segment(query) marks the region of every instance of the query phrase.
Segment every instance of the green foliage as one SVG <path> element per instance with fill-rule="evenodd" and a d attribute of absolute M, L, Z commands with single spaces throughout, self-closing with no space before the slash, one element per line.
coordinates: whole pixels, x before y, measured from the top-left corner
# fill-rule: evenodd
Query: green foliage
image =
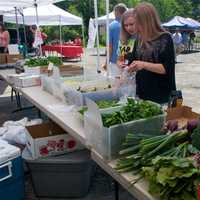
<path fill-rule="evenodd" d="M 160 200 L 194 200 L 197 198 L 196 194 L 197 188 L 199 181 L 200 170 L 195 167 L 192 160 L 187 158 L 165 157 L 158 156 L 152 161 L 153 165 L 149 167 L 144 167 L 142 168 L 144 176 L 147 178 L 150 184 L 149 191 L 153 194 L 160 194 Z"/>
<path fill-rule="evenodd" d="M 145 0 L 151 3 L 156 7 L 160 16 L 162 22 L 165 22 L 177 15 L 185 17 L 190 17 L 195 19 L 200 20 L 200 5 L 199 0 Z M 78 16 L 82 17 L 84 22 L 86 40 L 87 40 L 89 21 L 90 18 L 94 18 L 94 0 L 66 0 L 56 4 L 56 5 L 69 12 Z M 63 34 L 62 37 L 64 41 L 73 40 L 77 35 L 81 36 L 82 31 L 80 26 L 64 26 L 62 29 Z M 118 3 L 124 3 L 130 8 L 135 7 L 139 3 L 144 1 L 142 0 L 110 0 L 109 8 L 111 12 L 114 6 Z M 59 28 L 51 27 L 44 27 L 44 31 L 48 36 L 48 41 L 57 40 L 58 42 L 60 37 L 59 34 Z M 106 14 L 106 5 L 105 0 L 98 0 L 98 15 L 101 16 Z M 105 36 L 100 37 L 100 43 L 105 45 Z"/>
<path fill-rule="evenodd" d="M 25 64 L 26 65 L 29 67 L 45 66 L 47 66 L 50 62 L 54 64 L 56 66 L 61 66 L 63 64 L 60 58 L 55 56 L 48 56 L 50 57 L 45 58 L 47 57 L 43 58 L 31 58 L 26 61 Z"/>

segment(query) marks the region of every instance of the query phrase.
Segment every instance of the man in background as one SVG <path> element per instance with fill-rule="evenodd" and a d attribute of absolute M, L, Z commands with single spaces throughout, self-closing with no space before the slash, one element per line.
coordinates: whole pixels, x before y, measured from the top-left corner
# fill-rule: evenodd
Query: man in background
<path fill-rule="evenodd" d="M 118 55 L 117 52 L 118 52 L 118 48 L 120 36 L 121 24 L 121 18 L 123 14 L 127 9 L 126 5 L 122 3 L 118 3 L 114 8 L 115 19 L 109 26 L 109 63 L 114 64 L 116 64 Z M 106 62 L 102 67 L 105 69 L 107 69 Z"/>
<path fill-rule="evenodd" d="M 184 45 L 182 43 L 183 39 L 181 34 L 177 28 L 175 32 L 172 36 L 173 40 L 175 49 L 175 59 L 177 63 L 177 55 L 179 55 L 184 49 Z"/>

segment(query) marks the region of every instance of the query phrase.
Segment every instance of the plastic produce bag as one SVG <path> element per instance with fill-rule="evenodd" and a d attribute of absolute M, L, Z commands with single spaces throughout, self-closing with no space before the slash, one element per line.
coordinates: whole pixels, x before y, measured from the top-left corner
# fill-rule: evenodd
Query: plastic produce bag
<path fill-rule="evenodd" d="M 29 121 L 28 118 L 24 118 L 18 121 L 8 121 L 3 124 L 3 127 L 0 128 L 0 134 L 2 139 L 7 141 L 12 144 L 13 143 L 15 143 L 25 145 L 26 143 L 26 128 L 24 127 L 34 125 L 42 123 L 42 120 L 40 119 L 36 119 Z"/>

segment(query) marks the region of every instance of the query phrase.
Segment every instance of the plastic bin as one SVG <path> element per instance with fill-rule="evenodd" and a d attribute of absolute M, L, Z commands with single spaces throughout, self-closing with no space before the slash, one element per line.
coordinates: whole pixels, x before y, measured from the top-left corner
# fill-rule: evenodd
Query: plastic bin
<path fill-rule="evenodd" d="M 20 154 L 20 149 L 14 146 L 10 145 L 5 142 L 0 141 L 0 199 L 5 200 L 24 200 L 25 196 L 24 179 L 22 163 L 22 160 Z"/>
<path fill-rule="evenodd" d="M 137 134 L 137 133 L 152 134 L 152 135 L 159 134 L 162 127 L 164 123 L 166 117 L 165 113 L 152 117 L 148 118 L 135 120 L 127 122 L 121 124 L 117 124 L 109 127 L 104 127 L 101 115 L 101 113 L 105 113 L 105 109 L 103 112 L 98 109 L 97 105 L 93 102 L 87 98 L 87 102 L 88 110 L 84 114 L 84 130 L 86 138 L 87 145 L 91 146 L 93 148 L 106 160 L 110 160 L 118 158 L 118 154 L 125 139 L 128 133 L 132 133 Z M 110 108 L 106 110 L 107 113 L 111 113 L 114 111 L 119 111 L 122 107 L 116 107 Z"/>
<path fill-rule="evenodd" d="M 70 153 L 60 156 L 46 158 L 34 160 L 26 160 L 32 176 L 33 186 L 36 196 L 40 197 L 61 198 L 77 198 L 85 196 L 88 192 L 90 187 L 93 170 L 93 163 L 90 157 L 90 152 L 86 150 L 81 150 L 81 151 Z"/>

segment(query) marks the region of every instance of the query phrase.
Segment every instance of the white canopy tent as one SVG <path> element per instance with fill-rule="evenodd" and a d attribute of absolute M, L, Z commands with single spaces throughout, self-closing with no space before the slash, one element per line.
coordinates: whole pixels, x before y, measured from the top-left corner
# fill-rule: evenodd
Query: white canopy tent
<path fill-rule="evenodd" d="M 98 24 L 101 25 L 106 25 L 107 19 L 107 15 L 103 15 L 105 16 L 98 17 Z M 110 12 L 109 15 L 109 23 L 113 21 L 115 18 L 114 12 Z"/>
<path fill-rule="evenodd" d="M 39 23 L 38 25 L 42 26 L 46 26 L 51 25 L 51 26 L 58 25 L 82 25 L 82 20 L 81 18 L 74 15 L 52 4 L 49 4 L 47 5 L 38 6 L 37 8 L 38 12 L 38 19 Z M 17 16 L 18 20 L 18 23 L 21 24 L 30 25 L 37 24 L 37 20 L 36 17 L 35 12 L 35 8 L 33 7 L 29 7 L 31 8 L 25 8 L 23 11 L 24 19 L 24 23 L 22 15 L 18 14 Z M 7 22 L 12 23 L 16 23 L 16 16 L 13 14 L 5 14 L 4 17 L 4 21 Z"/>
<path fill-rule="evenodd" d="M 2 8 L 7 8 L 15 10 L 15 15 L 17 31 L 18 44 L 19 42 L 19 31 L 18 24 L 17 9 L 22 9 L 32 6 L 36 7 L 35 8 L 35 14 L 37 22 L 37 24 L 39 24 L 37 6 L 40 5 L 46 5 L 52 3 L 54 3 L 59 2 L 64 0 L 14 0 L 10 1 L 6 0 L 1 0 L 0 3 L 0 11 L 2 11 Z M 41 45 L 40 48 L 41 50 Z"/>
<path fill-rule="evenodd" d="M 0 2 L 0 10 L 2 10 L 1 8 L 4 7 L 8 7 L 13 8 L 15 7 L 20 8 L 24 8 L 33 6 L 35 4 L 40 5 L 44 5 L 52 3 L 55 3 L 63 0 L 1 0 Z"/>
<path fill-rule="evenodd" d="M 0 15 L 2 15 L 9 12 L 14 11 L 14 7 L 6 6 L 0 6 Z"/>
<path fill-rule="evenodd" d="M 113 14 L 109 13 L 109 0 L 106 0 L 106 15 L 98 18 L 98 11 L 97 4 L 97 0 L 94 0 L 94 4 L 95 18 L 95 24 L 97 31 L 96 29 L 97 33 L 97 41 L 96 39 L 97 47 L 97 72 L 100 72 L 100 61 L 99 57 L 100 59 L 99 47 L 100 49 L 99 40 L 98 26 L 101 22 L 105 22 L 103 23 L 106 24 L 106 50 L 107 54 L 106 55 L 107 71 L 107 76 L 109 76 L 109 67 L 110 69 L 109 64 L 110 64 L 109 61 L 109 29 L 110 17 L 112 17 L 112 15 Z"/>

